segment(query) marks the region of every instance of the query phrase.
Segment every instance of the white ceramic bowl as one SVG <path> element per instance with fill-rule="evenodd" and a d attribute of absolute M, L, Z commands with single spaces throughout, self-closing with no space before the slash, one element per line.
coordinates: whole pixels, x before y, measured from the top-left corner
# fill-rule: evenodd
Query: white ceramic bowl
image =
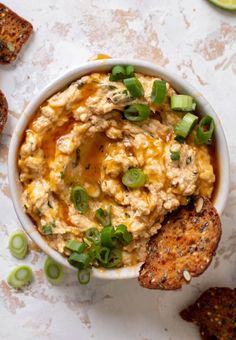
<path fill-rule="evenodd" d="M 134 66 L 136 71 L 149 75 L 155 76 L 159 76 L 167 80 L 179 93 L 188 94 L 195 98 L 199 112 L 212 116 L 216 124 L 216 137 L 219 156 L 220 160 L 219 165 L 219 171 L 220 177 L 218 190 L 215 199 L 214 204 L 219 213 L 222 213 L 227 197 L 229 186 L 229 155 L 226 141 L 222 127 L 218 117 L 210 105 L 202 95 L 184 80 L 173 74 L 173 73 L 154 64 L 138 60 L 118 59 L 103 59 L 105 60 L 92 61 L 78 67 L 68 72 L 54 81 L 40 92 L 31 102 L 22 114 L 19 120 L 12 137 L 10 145 L 8 161 L 9 184 L 12 198 L 16 213 L 25 231 L 39 247 L 56 261 L 67 267 L 72 268 L 64 257 L 48 246 L 38 231 L 37 231 L 28 215 L 25 213 L 21 203 L 21 186 L 19 181 L 19 177 L 17 165 L 17 156 L 23 132 L 32 116 L 41 103 L 65 86 L 75 80 L 85 75 L 93 72 L 108 71 L 115 65 L 126 65 L 130 64 Z M 100 278 L 113 279 L 137 278 L 140 265 L 136 266 L 112 270 L 100 270 L 93 267 L 93 275 Z"/>

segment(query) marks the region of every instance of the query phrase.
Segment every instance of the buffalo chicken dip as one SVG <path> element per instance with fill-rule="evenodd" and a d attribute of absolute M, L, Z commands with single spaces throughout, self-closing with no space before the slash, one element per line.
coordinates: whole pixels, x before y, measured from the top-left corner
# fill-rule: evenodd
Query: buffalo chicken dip
<path fill-rule="evenodd" d="M 151 236 L 158 233 L 165 215 L 190 202 L 191 196 L 200 195 L 211 198 L 214 187 L 215 177 L 212 157 L 208 146 L 212 139 L 214 123 L 211 117 L 205 115 L 202 119 L 196 113 L 196 105 L 192 97 L 176 93 L 169 83 L 159 78 L 136 73 L 132 66 L 115 66 L 110 73 L 94 73 L 84 76 L 50 98 L 40 106 L 27 127 L 19 150 L 18 163 L 21 183 L 23 187 L 22 202 L 26 211 L 50 246 L 68 258 L 70 263 L 81 270 L 91 265 L 108 268 L 133 265 L 144 260 L 146 255 L 146 245 Z"/>

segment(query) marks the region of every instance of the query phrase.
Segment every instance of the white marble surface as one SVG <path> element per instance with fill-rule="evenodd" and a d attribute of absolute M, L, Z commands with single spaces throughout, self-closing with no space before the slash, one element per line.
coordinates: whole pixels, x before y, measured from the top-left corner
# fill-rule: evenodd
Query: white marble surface
<path fill-rule="evenodd" d="M 200 292 L 211 286 L 236 286 L 236 181 L 235 177 L 236 163 L 236 15 L 214 8 L 205 0 L 118 0 L 56 0 L 3 0 L 4 3 L 32 22 L 34 29 L 33 36 L 14 65 L 0 67 L 0 88 L 6 93 L 10 110 L 9 119 L 3 135 L 0 140 L 0 297 L 0 339 L 11 340 L 16 338 L 20 340 L 43 339 L 58 340 L 75 339 L 132 340 L 171 339 L 176 340 L 199 339 L 198 328 L 181 320 L 178 313 L 181 309 L 196 298 Z M 87 287 L 79 286 L 73 274 L 68 272 L 64 285 L 57 287 L 50 286 L 43 276 L 42 270 L 44 254 L 32 250 L 24 262 L 32 266 L 35 274 L 35 279 L 31 286 L 22 292 L 16 292 L 8 287 L 4 281 L 11 267 L 20 262 L 11 257 L 7 248 L 8 234 L 19 225 L 10 198 L 7 179 L 7 151 L 12 132 L 20 115 L 31 98 L 49 82 L 69 69 L 79 65 L 96 53 L 106 53 L 114 57 L 134 57 L 149 60 L 160 64 L 187 79 L 204 94 L 219 115 L 227 137 L 231 158 L 231 189 L 223 217 L 223 236 L 216 255 L 210 268 L 199 278 L 193 280 L 191 284 L 176 292 L 150 291 L 140 288 L 136 280 L 110 282 L 95 280 Z"/>

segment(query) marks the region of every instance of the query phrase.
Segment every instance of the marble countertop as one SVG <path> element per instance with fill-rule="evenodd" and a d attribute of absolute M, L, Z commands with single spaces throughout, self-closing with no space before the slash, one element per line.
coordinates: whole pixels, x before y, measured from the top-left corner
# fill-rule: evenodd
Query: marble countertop
<path fill-rule="evenodd" d="M 236 155 L 236 86 L 236 15 L 218 9 L 208 4 L 207 0 L 168 0 L 103 0 L 42 0 L 38 1 L 24 0 L 3 0 L 3 2 L 32 23 L 34 27 L 34 34 L 14 65 L 0 67 L 0 87 L 6 94 L 10 109 L 8 122 L 0 141 L 0 300 L 0 315 L 1 321 L 0 338 L 6 340 L 16 339 L 23 340 L 39 339 L 61 340 L 72 339 L 134 340 L 168 339 L 177 340 L 200 339 L 197 327 L 181 320 L 178 314 L 180 310 L 191 302 L 205 289 L 212 286 L 236 286 Z M 191 284 L 176 292 L 151 291 L 140 288 L 136 280 L 118 281 L 103 281 L 95 279 L 86 287 L 79 286 L 73 273 L 67 272 L 65 283 L 57 287 L 52 286 L 46 282 L 42 270 L 45 255 L 37 251 L 34 247 L 24 262 L 32 266 L 35 274 L 34 282 L 22 292 L 16 292 L 8 287 L 5 280 L 11 266 L 21 262 L 12 258 L 7 247 L 9 233 L 20 225 L 15 214 L 9 193 L 6 162 L 9 142 L 17 120 L 32 97 L 51 81 L 68 70 L 84 62 L 97 53 L 105 53 L 115 57 L 134 57 L 154 62 L 176 73 L 193 84 L 207 98 L 218 114 L 225 130 L 231 157 L 231 183 L 228 201 L 222 218 L 223 234 L 217 253 L 209 269 L 200 277 L 193 280 Z"/>

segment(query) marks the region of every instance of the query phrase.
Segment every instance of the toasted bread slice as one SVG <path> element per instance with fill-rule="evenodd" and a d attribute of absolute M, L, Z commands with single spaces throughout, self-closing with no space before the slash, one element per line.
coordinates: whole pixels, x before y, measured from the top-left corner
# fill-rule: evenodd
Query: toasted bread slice
<path fill-rule="evenodd" d="M 31 34 L 33 28 L 31 24 L 4 5 L 0 3 L 0 63 L 4 64 L 8 64 L 14 61 L 21 49 L 24 44 L 28 39 Z"/>
<path fill-rule="evenodd" d="M 187 308 L 180 312 L 181 317 L 185 320 L 197 324 L 200 328 L 200 332 L 202 339 L 207 340 L 217 339 L 222 340 L 236 340 L 236 289 L 232 289 L 223 287 L 221 288 L 210 288 L 201 295 L 195 303 Z"/>
<path fill-rule="evenodd" d="M 209 199 L 198 196 L 194 198 L 188 206 L 182 207 L 177 211 L 168 216 L 159 232 L 150 239 L 147 250 L 148 254 L 145 262 L 141 267 L 139 275 L 139 279 L 140 285 L 146 288 L 155 289 L 172 290 L 181 288 L 183 284 L 190 281 L 191 277 L 195 277 L 203 273 L 210 263 L 215 252 L 221 236 L 221 224 L 219 216 L 216 210 Z"/>
<path fill-rule="evenodd" d="M 3 93 L 0 90 L 0 133 L 1 133 L 5 125 L 7 120 L 8 110 L 8 106 L 7 101 Z"/>

